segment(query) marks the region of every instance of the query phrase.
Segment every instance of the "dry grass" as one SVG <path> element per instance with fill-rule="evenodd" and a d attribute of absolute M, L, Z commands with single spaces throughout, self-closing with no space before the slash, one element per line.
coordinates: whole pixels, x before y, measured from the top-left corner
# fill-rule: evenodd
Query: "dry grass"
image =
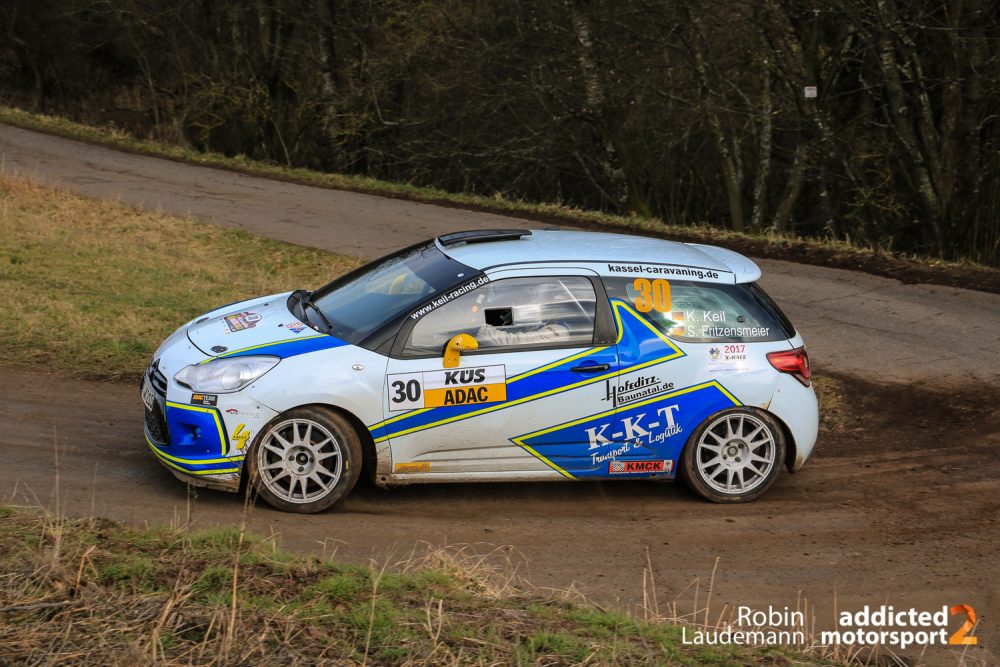
<path fill-rule="evenodd" d="M 843 382 L 837 378 L 829 375 L 824 374 L 813 377 L 813 385 L 820 406 L 821 426 L 828 430 L 834 430 L 842 428 L 849 424 L 853 424 L 858 418 L 849 410 L 850 404 L 846 396 L 847 390 Z"/>
<path fill-rule="evenodd" d="M 131 530 L 105 520 L 63 520 L 50 515 L 0 509 L 0 664 L 313 665 L 317 664 L 426 665 L 603 665 L 685 664 L 690 665 L 815 665 L 809 657 L 783 650 L 682 646 L 678 627 L 537 594 L 509 573 L 507 555 L 496 553 L 483 558 L 463 549 L 429 550 L 390 564 L 344 565 L 329 560 L 292 556 L 277 549 L 273 542 L 231 528 L 192 533 L 182 529 Z"/>
<path fill-rule="evenodd" d="M 355 259 L 256 237 L 243 232 L 139 210 L 117 203 L 84 198 L 0 174 L 0 311 L 0 329 L 4 342 L 0 363 L 31 363 L 90 377 L 135 378 L 161 340 L 178 326 L 203 311 L 238 300 L 316 284 L 302 284 L 306 275 L 319 284 L 359 264 Z"/>

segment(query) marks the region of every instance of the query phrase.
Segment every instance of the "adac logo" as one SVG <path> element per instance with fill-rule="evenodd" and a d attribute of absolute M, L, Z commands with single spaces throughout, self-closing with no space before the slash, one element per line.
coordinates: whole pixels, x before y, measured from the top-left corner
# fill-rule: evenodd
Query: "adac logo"
<path fill-rule="evenodd" d="M 387 384 L 389 392 L 390 410 L 442 407 L 501 402 L 506 400 L 506 374 L 504 365 L 447 370 L 440 370 L 388 375 Z"/>

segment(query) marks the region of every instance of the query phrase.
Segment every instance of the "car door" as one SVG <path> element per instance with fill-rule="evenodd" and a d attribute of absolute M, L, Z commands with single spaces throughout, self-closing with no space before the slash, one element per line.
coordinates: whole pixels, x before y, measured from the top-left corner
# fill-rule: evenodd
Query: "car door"
<path fill-rule="evenodd" d="M 526 479 L 569 477 L 590 466 L 587 435 L 558 429 L 528 445 L 521 436 L 539 433 L 563 423 L 615 409 L 606 388 L 619 369 L 608 301 L 596 276 L 586 269 L 495 271 L 487 283 L 429 311 L 418 308 L 413 319 L 401 329 L 388 365 L 384 401 L 385 419 L 376 435 L 390 446 L 395 481 L 426 475 L 436 479 Z M 445 367 L 444 349 L 459 334 L 473 338 L 478 349 L 464 349 L 453 367 Z"/>

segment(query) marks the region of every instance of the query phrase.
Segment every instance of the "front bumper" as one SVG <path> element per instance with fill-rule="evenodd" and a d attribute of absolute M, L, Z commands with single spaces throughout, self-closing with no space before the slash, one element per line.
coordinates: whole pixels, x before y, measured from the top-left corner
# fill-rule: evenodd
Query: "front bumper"
<path fill-rule="evenodd" d="M 245 456 L 251 441 L 251 437 L 274 413 L 239 393 L 205 397 L 179 386 L 160 369 L 160 360 L 154 360 L 144 375 L 143 383 L 147 385 L 147 396 L 152 393 L 153 399 L 150 405 L 145 405 L 144 435 L 148 446 L 159 461 L 180 479 L 190 484 L 234 491 L 239 489 Z M 202 396 L 198 405 L 195 396 Z"/>

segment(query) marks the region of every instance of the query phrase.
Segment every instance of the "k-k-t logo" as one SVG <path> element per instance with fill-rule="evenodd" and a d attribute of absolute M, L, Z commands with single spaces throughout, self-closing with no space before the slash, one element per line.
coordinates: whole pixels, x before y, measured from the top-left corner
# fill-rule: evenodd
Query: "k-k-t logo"
<path fill-rule="evenodd" d="M 643 412 L 621 418 L 621 431 L 610 432 L 615 422 L 611 421 L 589 428 L 585 429 L 589 440 L 589 450 L 594 450 L 614 442 L 636 442 L 647 446 L 655 444 L 681 432 L 682 428 L 675 420 L 675 415 L 680 405 L 674 404 L 668 406 L 657 408 L 654 413 Z"/>

